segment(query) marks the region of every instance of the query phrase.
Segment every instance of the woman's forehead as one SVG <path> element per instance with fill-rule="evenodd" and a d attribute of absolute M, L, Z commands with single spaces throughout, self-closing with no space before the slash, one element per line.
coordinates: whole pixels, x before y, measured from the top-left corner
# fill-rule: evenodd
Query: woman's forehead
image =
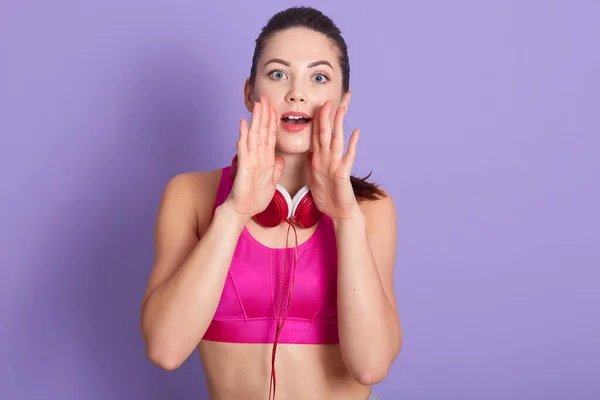
<path fill-rule="evenodd" d="M 273 58 L 276 58 L 288 61 L 293 64 L 298 63 L 308 63 L 320 60 L 326 60 L 332 63 L 337 62 L 336 58 L 337 54 L 335 46 L 324 34 L 311 30 L 303 28 L 292 28 L 277 33 L 271 38 L 267 42 L 261 57 L 264 63 Z"/>

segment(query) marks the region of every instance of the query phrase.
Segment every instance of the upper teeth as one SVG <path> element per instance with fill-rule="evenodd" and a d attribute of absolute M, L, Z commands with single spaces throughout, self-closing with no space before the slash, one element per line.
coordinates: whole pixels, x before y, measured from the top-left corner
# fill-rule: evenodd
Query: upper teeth
<path fill-rule="evenodd" d="M 301 119 L 305 117 L 297 116 L 288 116 L 285 118 L 292 119 Z"/>

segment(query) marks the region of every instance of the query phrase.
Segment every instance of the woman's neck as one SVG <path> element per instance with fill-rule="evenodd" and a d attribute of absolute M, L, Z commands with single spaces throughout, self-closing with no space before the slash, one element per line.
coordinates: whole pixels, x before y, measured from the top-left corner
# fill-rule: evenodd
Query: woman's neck
<path fill-rule="evenodd" d="M 284 159 L 284 168 L 278 183 L 286 189 L 290 194 L 293 197 L 301 188 L 309 183 L 309 178 L 307 166 L 306 154 L 280 154 Z"/>

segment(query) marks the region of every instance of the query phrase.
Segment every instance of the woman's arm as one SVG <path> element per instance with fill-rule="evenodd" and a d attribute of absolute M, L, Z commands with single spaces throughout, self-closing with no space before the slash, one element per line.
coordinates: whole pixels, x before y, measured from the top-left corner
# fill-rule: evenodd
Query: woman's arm
<path fill-rule="evenodd" d="M 396 213 L 394 203 L 389 196 L 376 201 L 365 202 L 355 209 L 350 218 L 341 221 L 334 221 L 337 242 L 338 256 L 338 326 L 343 359 L 350 372 L 359 383 L 369 386 L 378 383 L 385 378 L 392 363 L 399 353 L 402 343 L 402 334 L 393 287 L 393 276 L 397 231 Z"/>
<path fill-rule="evenodd" d="M 141 327 L 146 344 L 148 356 L 153 362 L 166 369 L 174 369 L 181 365 L 191 354 L 203 337 L 213 317 L 221 297 L 229 267 L 241 232 L 251 217 L 265 209 L 271 200 L 284 166 L 283 158 L 275 156 L 275 147 L 279 118 L 274 107 L 263 97 L 254 104 L 251 125 L 244 119 L 240 119 L 240 134 L 237 144 L 237 173 L 227 200 L 217 208 L 208 228 L 203 232 L 211 214 L 214 192 L 205 189 L 210 185 L 206 182 L 189 181 L 189 175 L 182 174 L 171 180 L 165 189 L 158 214 L 155 235 L 155 264 L 144 299 L 141 315 Z M 202 180 L 210 181 L 210 174 L 201 174 Z M 197 203 L 204 210 L 196 210 Z M 202 232 L 200 241 L 196 232 Z"/>
<path fill-rule="evenodd" d="M 201 220 L 210 218 L 210 209 L 195 210 L 194 205 L 198 203 L 198 190 L 191 189 L 199 182 L 183 174 L 175 177 L 168 183 L 162 196 L 155 228 L 155 261 L 143 302 L 141 313 L 141 329 L 146 345 L 147 356 L 157 365 L 168 370 L 176 369 L 188 358 L 201 340 L 213 317 L 220 299 L 235 247 L 246 220 L 233 212 L 226 202 L 215 210 L 214 218 L 198 241 L 196 211 L 202 212 Z M 212 205 L 213 201 L 204 201 L 203 205 Z"/>

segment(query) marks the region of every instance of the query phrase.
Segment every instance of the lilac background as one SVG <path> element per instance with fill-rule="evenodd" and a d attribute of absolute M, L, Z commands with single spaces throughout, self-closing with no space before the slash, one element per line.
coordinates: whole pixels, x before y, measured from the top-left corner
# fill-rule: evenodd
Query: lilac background
<path fill-rule="evenodd" d="M 437 1 L 392 3 L 387 1 L 321 2 L 317 5 L 342 27 L 351 50 L 353 101 L 346 126 L 362 128 L 356 171 L 361 174 L 371 171 L 396 199 L 400 223 L 396 285 L 405 338 L 404 347 L 387 380 L 376 388 L 383 399 L 600 399 L 599 269 L 600 265 L 600 1 Z M 204 380 L 196 353 L 177 372 L 164 372 L 147 361 L 139 329 L 139 306 L 152 262 L 152 230 L 160 193 L 169 178 L 179 172 L 220 167 L 228 162 L 236 143 L 238 118 L 245 115 L 241 91 L 250 66 L 254 38 L 271 14 L 295 2 L 269 1 L 202 2 L 185 0 L 1 1 L 0 6 L 0 274 L 0 399 L 69 399 L 206 399 Z"/>

